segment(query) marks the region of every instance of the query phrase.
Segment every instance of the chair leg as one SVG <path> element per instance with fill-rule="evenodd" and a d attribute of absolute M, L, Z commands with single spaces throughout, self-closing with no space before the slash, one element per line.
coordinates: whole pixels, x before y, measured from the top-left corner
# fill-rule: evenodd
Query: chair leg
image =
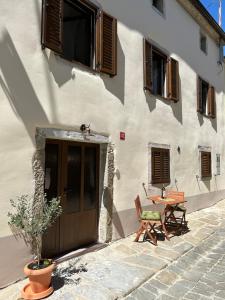
<path fill-rule="evenodd" d="M 161 221 L 161 224 L 165 235 L 167 240 L 170 240 L 168 233 L 166 229 L 165 223 Z"/>
<path fill-rule="evenodd" d="M 138 242 L 141 235 L 144 231 L 146 229 L 143 227 L 143 223 L 138 230 L 137 233 L 136 237 L 134 241 L 137 242 Z"/>
<path fill-rule="evenodd" d="M 146 232 L 146 233 L 149 237 L 151 241 L 152 241 L 155 246 L 157 246 L 157 238 L 153 236 L 152 232 L 151 234 L 151 229 L 154 233 L 155 232 L 154 228 L 155 224 L 152 225 L 149 221 L 145 226 Z M 148 224 L 150 228 L 150 230 L 148 230 Z"/>

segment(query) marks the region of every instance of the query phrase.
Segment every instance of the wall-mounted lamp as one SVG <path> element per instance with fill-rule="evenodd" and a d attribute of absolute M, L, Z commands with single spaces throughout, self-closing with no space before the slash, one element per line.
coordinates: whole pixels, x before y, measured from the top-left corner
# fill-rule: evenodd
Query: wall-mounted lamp
<path fill-rule="evenodd" d="M 181 150 L 179 145 L 177 148 L 178 153 L 180 154 Z"/>
<path fill-rule="evenodd" d="M 80 130 L 83 131 L 81 132 L 89 135 L 91 134 L 90 123 L 89 125 L 83 124 L 80 126 Z"/>

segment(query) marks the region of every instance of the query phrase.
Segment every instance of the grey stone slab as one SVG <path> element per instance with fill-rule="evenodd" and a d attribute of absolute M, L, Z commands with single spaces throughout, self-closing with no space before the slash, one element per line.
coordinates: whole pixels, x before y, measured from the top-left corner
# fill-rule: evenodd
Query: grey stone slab
<path fill-rule="evenodd" d="M 156 287 L 153 285 L 148 281 L 148 282 L 143 285 L 143 289 L 144 288 L 148 290 L 153 294 L 156 296 L 160 293 L 160 289 Z"/>
<path fill-rule="evenodd" d="M 104 287 L 110 290 L 114 295 L 121 296 L 128 293 L 131 289 L 132 290 L 138 286 L 143 282 L 153 275 L 153 271 L 136 266 L 132 266 L 123 262 L 113 261 L 107 260 L 103 260 L 96 263 L 88 266 L 88 272 L 81 274 L 86 279 Z"/>
<path fill-rule="evenodd" d="M 225 291 L 217 291 L 215 294 L 216 297 L 223 299 L 225 299 Z"/>
<path fill-rule="evenodd" d="M 167 263 L 163 260 L 157 257 L 151 256 L 152 255 L 147 255 L 141 254 L 143 255 L 137 255 L 126 258 L 123 261 L 127 263 L 135 265 L 140 266 L 151 269 L 155 271 L 158 271 L 165 267 L 166 267 Z"/>
<path fill-rule="evenodd" d="M 163 294 L 156 299 L 158 300 L 176 300 L 178 299 L 172 296 L 170 296 L 166 294 Z"/>
<path fill-rule="evenodd" d="M 190 269 L 192 270 L 186 270 L 188 271 L 184 272 L 182 276 L 183 278 L 188 280 L 191 281 L 195 282 L 199 280 L 204 274 L 204 272 L 199 272 L 194 269 Z"/>
<path fill-rule="evenodd" d="M 199 300 L 201 296 L 198 294 L 191 292 L 189 292 L 185 294 L 184 299 L 188 299 Z"/>
<path fill-rule="evenodd" d="M 176 299 L 180 299 L 182 297 L 188 292 L 188 288 L 185 287 L 182 283 L 176 282 L 173 286 L 168 289 L 167 294 L 176 298 Z"/>
<path fill-rule="evenodd" d="M 178 275 L 177 277 L 176 273 L 167 271 L 168 270 L 164 270 L 160 272 L 156 277 L 156 279 L 157 279 L 162 283 L 168 285 L 170 285 L 177 279 Z"/>
<path fill-rule="evenodd" d="M 174 247 L 174 250 L 180 253 L 180 255 L 182 255 L 187 252 L 193 248 L 193 245 L 187 242 L 184 242 Z"/>
<path fill-rule="evenodd" d="M 151 279 L 148 283 L 152 286 L 158 290 L 164 291 L 168 289 L 168 288 L 167 286 L 156 279 Z"/>
<path fill-rule="evenodd" d="M 132 293 L 132 297 L 133 297 L 137 300 L 152 300 L 156 299 L 154 294 L 153 294 L 147 290 L 146 290 L 142 288 L 141 288 L 137 290 Z"/>

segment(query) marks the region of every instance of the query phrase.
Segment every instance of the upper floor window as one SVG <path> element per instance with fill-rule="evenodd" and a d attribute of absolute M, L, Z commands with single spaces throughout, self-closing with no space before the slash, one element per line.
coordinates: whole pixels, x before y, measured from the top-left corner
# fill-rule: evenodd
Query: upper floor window
<path fill-rule="evenodd" d="M 207 39 L 206 35 L 204 35 L 201 31 L 200 33 L 200 48 L 206 55 L 207 53 Z"/>
<path fill-rule="evenodd" d="M 164 0 L 152 0 L 152 6 L 156 8 L 159 12 L 163 14 L 164 12 Z"/>
<path fill-rule="evenodd" d="M 203 78 L 198 77 L 197 84 L 197 91 L 198 89 L 197 98 L 197 111 L 202 114 L 203 114 L 212 118 L 215 118 L 216 116 L 216 106 L 215 95 L 215 91 L 214 87 L 209 85 L 209 83 L 202 79 Z"/>
<path fill-rule="evenodd" d="M 99 10 L 96 6 L 80 0 L 49 0 L 43 2 L 42 23 L 42 45 L 54 51 L 64 58 L 71 61 L 75 61 L 104 73 L 111 75 L 116 75 L 117 29 L 117 23 L 116 19 L 104 12 Z"/>
<path fill-rule="evenodd" d="M 161 51 L 155 47 L 148 41 L 145 38 L 144 41 L 144 89 L 149 90 L 152 94 L 161 96 L 166 98 L 170 100 L 177 101 L 179 100 L 179 66 L 178 61 L 172 58 L 168 58 L 168 56 Z"/>

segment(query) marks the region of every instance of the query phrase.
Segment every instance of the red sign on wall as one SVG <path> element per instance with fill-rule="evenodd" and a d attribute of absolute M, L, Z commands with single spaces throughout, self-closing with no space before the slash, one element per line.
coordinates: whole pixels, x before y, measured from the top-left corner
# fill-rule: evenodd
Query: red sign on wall
<path fill-rule="evenodd" d="M 120 132 L 120 140 L 125 140 L 125 132 Z"/>

